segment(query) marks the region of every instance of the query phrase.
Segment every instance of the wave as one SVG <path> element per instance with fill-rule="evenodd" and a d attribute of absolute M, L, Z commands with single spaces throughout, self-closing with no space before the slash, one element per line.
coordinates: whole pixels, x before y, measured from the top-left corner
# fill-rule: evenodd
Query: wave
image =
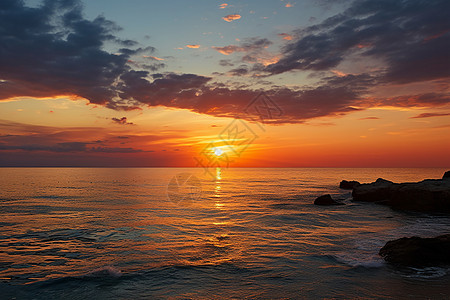
<path fill-rule="evenodd" d="M 102 277 L 112 277 L 117 278 L 122 276 L 122 274 L 121 270 L 112 266 L 105 266 L 96 269 L 87 274 L 87 276 Z"/>
<path fill-rule="evenodd" d="M 50 279 L 42 282 L 37 282 L 36 285 L 41 288 L 44 288 L 55 285 L 63 285 L 67 284 L 71 282 L 88 281 L 92 281 L 93 282 L 98 281 L 103 282 L 107 280 L 117 280 L 125 277 L 121 270 L 116 267 L 110 266 L 103 266 L 83 274 L 74 276 L 67 276 L 54 279 Z"/>
<path fill-rule="evenodd" d="M 385 265 L 384 260 L 380 257 L 378 257 L 372 253 L 345 252 L 340 252 L 330 256 L 332 256 L 336 261 L 352 267 L 378 268 L 379 268 Z"/>

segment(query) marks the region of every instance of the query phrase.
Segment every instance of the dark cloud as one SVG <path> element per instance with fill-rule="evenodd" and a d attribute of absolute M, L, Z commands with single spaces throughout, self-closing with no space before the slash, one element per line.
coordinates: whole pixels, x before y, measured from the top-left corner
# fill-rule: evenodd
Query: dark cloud
<path fill-rule="evenodd" d="M 249 70 L 247 66 L 246 65 L 242 65 L 237 68 L 230 70 L 229 73 L 230 74 L 233 76 L 243 76 L 249 73 Z"/>
<path fill-rule="evenodd" d="M 87 149 L 86 147 L 87 143 L 79 142 L 65 142 L 61 143 L 58 143 L 54 145 L 42 145 L 36 144 L 14 145 L 10 145 L 0 144 L 0 150 L 13 150 L 36 151 L 40 151 L 63 152 L 86 151 Z"/>
<path fill-rule="evenodd" d="M 152 151 L 144 151 L 140 149 L 136 149 L 128 147 L 126 148 L 115 147 L 111 148 L 105 147 L 93 147 L 88 150 L 91 152 L 111 153 L 133 153 L 150 152 L 154 152 Z"/>
<path fill-rule="evenodd" d="M 314 88 L 300 90 L 296 90 L 283 87 L 277 87 L 272 89 L 268 94 L 270 98 L 284 113 L 270 120 L 265 120 L 269 123 L 302 123 L 307 119 L 328 116 L 333 116 L 345 114 L 357 110 L 354 106 L 361 98 L 363 92 L 352 88 L 351 84 L 338 86 L 329 86 L 325 84 Z M 261 92 L 261 90 L 233 89 L 219 85 L 216 86 L 210 85 L 201 89 L 195 94 L 186 94 L 174 101 L 165 104 L 168 106 L 187 109 L 195 112 L 222 117 L 231 117 L 252 120 L 259 119 L 258 115 L 245 113 L 244 110 Z"/>
<path fill-rule="evenodd" d="M 241 53 L 243 62 L 255 63 L 250 71 L 245 65 L 233 69 L 227 73 L 236 76 L 249 75 L 253 72 L 264 72 L 267 76 L 294 70 L 308 70 L 320 74 L 318 83 L 312 86 L 289 88 L 274 86 L 268 93 L 284 112 L 283 116 L 273 119 L 272 123 L 302 123 L 308 119 L 327 116 L 338 116 L 360 109 L 385 105 L 401 107 L 413 106 L 426 107 L 442 106 L 449 103 L 449 95 L 444 93 L 426 93 L 380 99 L 367 98 L 371 89 L 388 82 L 403 83 L 442 78 L 450 74 L 450 63 L 448 59 L 450 19 L 447 15 L 450 2 L 440 0 L 425 2 L 416 0 L 392 2 L 385 0 L 378 1 L 356 0 L 345 11 L 318 24 L 292 33 L 297 39 L 287 43 L 278 62 L 267 66 L 262 65 L 261 60 L 272 59 L 265 49 L 273 43 L 265 38 L 249 38 L 238 44 L 213 48 L 224 54 Z M 132 41 L 119 39 L 115 34 L 120 27 L 100 16 L 90 21 L 82 16 L 82 6 L 78 0 L 65 0 L 45 1 L 39 7 L 27 7 L 19 0 L 3 0 L 0 6 L 0 99 L 21 96 L 43 97 L 59 95 L 71 95 L 85 98 L 94 103 L 118 110 L 136 109 L 144 105 L 179 108 L 216 116 L 251 118 L 242 111 L 262 91 L 250 89 L 248 84 L 224 86 L 208 77 L 194 74 L 180 74 L 158 71 L 166 65 L 155 60 L 155 64 L 142 64 L 132 56 L 154 52 L 154 47 L 139 47 Z M 352 54 L 368 60 L 380 60 L 383 68 L 375 73 L 324 77 L 331 70 L 347 59 Z M 117 53 L 110 53 L 102 49 L 106 42 L 118 44 Z M 115 118 L 114 122 L 121 124 L 129 123 L 126 118 Z M 231 60 L 220 60 L 221 66 L 232 66 Z"/>
<path fill-rule="evenodd" d="M 116 123 L 116 124 L 125 125 L 132 125 L 135 123 L 129 122 L 127 121 L 127 117 L 123 117 L 121 118 L 112 118 L 112 121 Z"/>
<path fill-rule="evenodd" d="M 10 145 L 0 144 L 0 151 L 5 150 L 11 150 L 34 151 L 43 151 L 61 153 L 81 152 L 98 153 L 133 153 L 150 152 L 154 151 L 145 151 L 140 149 L 136 149 L 128 147 L 127 148 L 113 147 L 86 147 L 91 143 L 77 142 L 65 142 L 63 143 L 58 143 L 54 145 L 25 144 L 23 145 Z"/>
<path fill-rule="evenodd" d="M 336 67 L 350 55 L 359 55 L 368 59 L 378 60 L 384 65 L 385 71 L 383 79 L 387 82 L 406 83 L 440 78 L 450 76 L 450 61 L 448 57 L 450 46 L 450 19 L 447 14 L 450 9 L 450 2 L 446 0 L 424 1 L 419 0 L 399 1 L 387 1 L 357 0 L 345 11 L 328 19 L 317 25 L 308 27 L 297 32 L 301 37 L 296 41 L 287 45 L 283 49 L 283 56 L 277 63 L 267 66 L 266 71 L 273 75 L 293 70 L 307 70 L 318 71 L 329 70 Z"/>
<path fill-rule="evenodd" d="M 150 83 L 146 78 L 149 72 L 143 71 L 129 71 L 120 77 L 122 82 L 119 86 L 121 98 L 132 100 L 136 102 L 153 106 L 160 105 L 172 107 L 178 107 L 180 100 L 187 98 L 195 98 L 195 94 L 212 78 L 191 74 L 177 74 L 171 73 L 154 75 L 154 80 Z"/>
<path fill-rule="evenodd" d="M 232 60 L 227 59 L 223 59 L 219 61 L 219 65 L 224 66 L 234 66 L 234 64 L 230 61 Z"/>
<path fill-rule="evenodd" d="M 134 49 L 122 48 L 115 54 L 104 51 L 102 46 L 107 42 L 117 42 L 121 45 L 132 46 L 137 45 L 129 40 L 121 41 L 114 34 L 120 27 L 100 16 L 91 21 L 83 18 L 81 1 L 75 0 L 66 0 L 44 1 L 42 5 L 37 7 L 28 7 L 20 0 L 7 0 L 0 3 L 0 76 L 1 80 L 0 100 L 18 96 L 44 97 L 59 95 L 70 95 L 87 99 L 92 103 L 105 105 L 113 109 L 133 109 L 142 104 L 158 102 L 154 97 L 165 94 L 165 98 L 185 92 L 184 88 L 195 88 L 205 82 L 205 77 L 188 74 L 160 74 L 151 81 L 148 71 L 133 71 L 132 66 L 142 67 L 129 58 L 133 55 L 152 52 L 154 48 L 150 46 Z M 143 65 L 147 70 L 155 71 L 165 66 L 161 63 Z M 134 87 L 142 91 L 141 98 L 133 97 L 137 94 L 131 91 Z M 132 82 L 133 77 L 139 82 Z M 186 85 L 181 81 L 187 80 Z"/>
<path fill-rule="evenodd" d="M 40 97 L 58 94 L 75 95 L 89 99 L 90 103 L 104 104 L 114 99 L 115 94 L 111 87 L 118 76 L 128 69 L 127 64 L 128 56 L 110 54 L 101 49 L 104 43 L 116 39 L 112 33 L 119 28 L 113 23 L 100 16 L 92 21 L 84 19 L 82 15 L 80 2 L 73 0 L 45 1 L 41 7 L 33 8 L 24 6 L 22 1 L 7 0 L 2 2 L 0 9 L 0 78 L 6 80 L 0 92 L 0 98 L 6 98 L 16 96 L 33 96 Z"/>
<path fill-rule="evenodd" d="M 151 64 L 139 64 L 139 68 L 140 67 L 147 70 L 152 71 L 154 72 L 166 67 L 166 64 L 164 63 L 155 63 Z"/>
<path fill-rule="evenodd" d="M 123 48 L 119 49 L 119 52 L 128 56 L 135 55 L 150 53 L 152 53 L 156 50 L 154 49 L 156 48 L 149 46 L 148 47 L 135 49 Z"/>

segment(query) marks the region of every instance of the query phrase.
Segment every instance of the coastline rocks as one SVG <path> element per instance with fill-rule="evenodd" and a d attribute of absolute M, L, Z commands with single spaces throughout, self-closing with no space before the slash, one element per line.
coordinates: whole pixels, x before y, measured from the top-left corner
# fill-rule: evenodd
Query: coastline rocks
<path fill-rule="evenodd" d="M 378 178 L 375 182 L 367 184 L 362 184 L 358 186 L 354 187 L 352 194 L 354 201 L 371 202 L 384 202 L 388 200 L 390 196 L 392 187 L 393 187 L 394 183 L 390 181 L 382 179 L 383 178 Z"/>
<path fill-rule="evenodd" d="M 406 237 L 387 242 L 384 247 L 380 248 L 379 255 L 381 256 L 388 262 L 395 265 L 415 267 L 446 265 L 450 264 L 450 234 L 446 234 L 434 238 Z"/>
<path fill-rule="evenodd" d="M 379 178 L 374 183 L 364 184 L 355 187 L 352 193 L 353 201 L 372 202 L 387 205 L 395 209 L 415 211 L 426 212 L 431 212 L 450 213 L 450 180 L 444 179 L 439 179 L 435 180 L 429 179 L 415 183 L 395 183 Z"/>
<path fill-rule="evenodd" d="M 444 174 L 442 179 L 445 180 L 450 180 L 450 171 L 446 171 Z"/>
<path fill-rule="evenodd" d="M 317 205 L 325 206 L 336 205 L 345 205 L 342 203 L 338 202 L 333 199 L 332 198 L 330 194 L 325 194 L 327 195 L 323 195 L 315 199 L 314 204 Z"/>
<path fill-rule="evenodd" d="M 357 181 L 352 181 L 342 180 L 340 183 L 339 187 L 342 189 L 346 189 L 350 190 L 354 189 L 354 187 L 358 186 L 361 184 Z"/>

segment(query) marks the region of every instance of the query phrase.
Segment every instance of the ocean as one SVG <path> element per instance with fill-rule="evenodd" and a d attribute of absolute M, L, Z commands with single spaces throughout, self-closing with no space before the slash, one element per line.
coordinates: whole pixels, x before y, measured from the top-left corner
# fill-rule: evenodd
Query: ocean
<path fill-rule="evenodd" d="M 314 168 L 275 169 L 271 168 L 213 168 L 210 175 L 198 168 L 0 168 L 0 299 L 293 299 L 380 299 L 416 298 L 421 299 L 450 299 L 450 270 L 446 268 L 400 269 L 387 265 L 378 255 L 378 251 L 387 241 L 405 236 L 431 237 L 450 232 L 450 216 L 395 211 L 387 207 L 369 203 L 351 203 L 351 192 L 337 188 L 341 179 L 371 182 L 380 177 L 397 182 L 419 181 L 428 178 L 441 178 L 445 170 L 437 168 L 404 169 Z M 328 193 L 344 201 L 347 205 L 326 207 L 312 205 L 315 198 Z"/>

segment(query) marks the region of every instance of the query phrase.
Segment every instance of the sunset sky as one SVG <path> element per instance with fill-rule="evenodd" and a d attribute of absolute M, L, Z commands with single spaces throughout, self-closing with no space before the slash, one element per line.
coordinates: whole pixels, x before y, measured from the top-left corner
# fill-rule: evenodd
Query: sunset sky
<path fill-rule="evenodd" d="M 190 167 L 202 165 L 240 167 L 450 167 L 450 1 L 296 0 L 248 1 L 176 0 L 159 1 L 85 0 L 28 1 L 0 0 L 0 166 L 71 166 Z"/>

